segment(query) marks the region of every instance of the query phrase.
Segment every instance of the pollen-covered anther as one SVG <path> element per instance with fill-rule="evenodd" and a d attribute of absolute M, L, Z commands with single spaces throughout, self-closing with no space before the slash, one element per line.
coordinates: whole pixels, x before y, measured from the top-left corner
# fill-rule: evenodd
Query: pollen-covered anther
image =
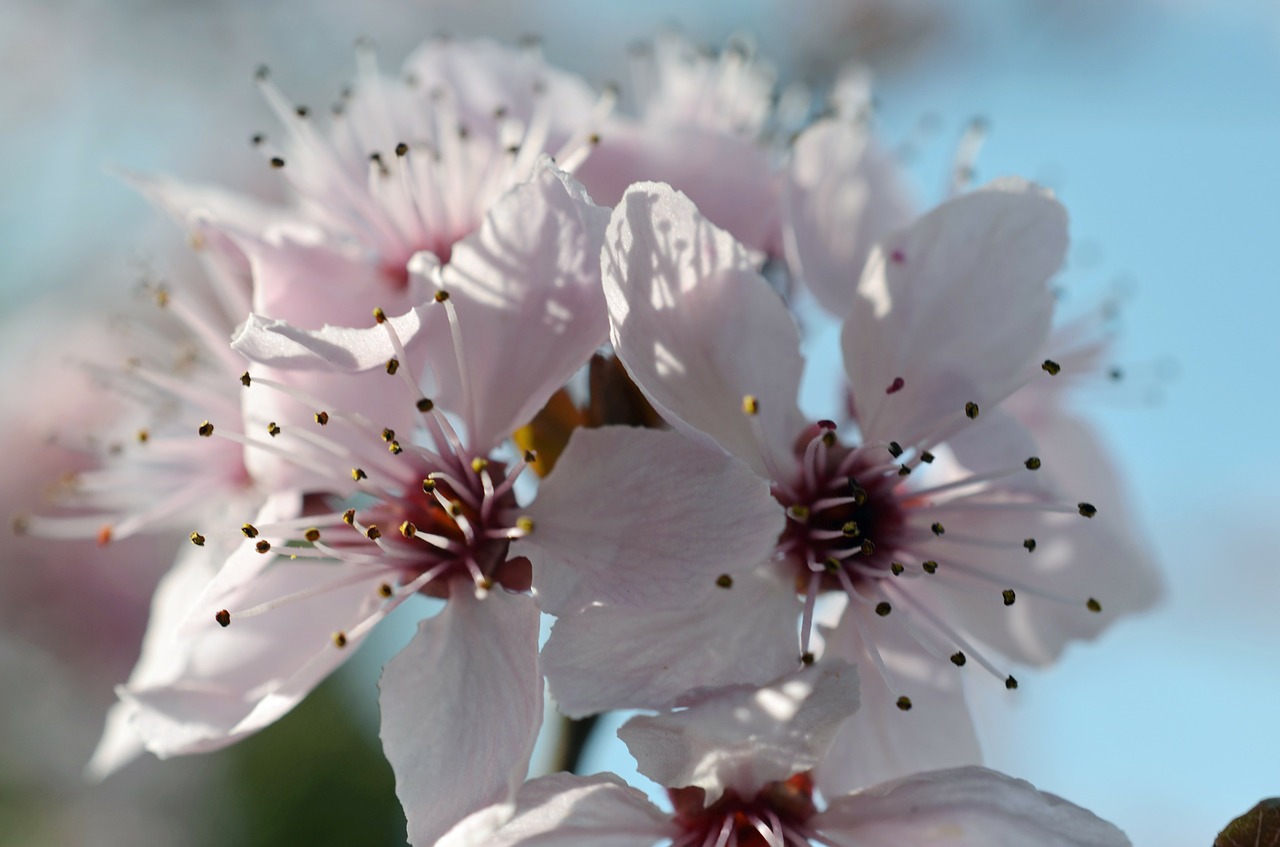
<path fill-rule="evenodd" d="M 136 440 L 140 443 L 144 444 L 148 442 L 150 437 L 148 430 L 144 429 L 140 429 L 136 434 Z"/>
<path fill-rule="evenodd" d="M 422 481 L 422 489 L 425 494 L 431 494 L 435 492 L 437 485 L 433 479 L 427 478 Z"/>
<path fill-rule="evenodd" d="M 380 307 L 375 307 L 373 310 L 373 314 L 376 324 L 382 324 L 387 320 L 384 310 Z"/>
<path fill-rule="evenodd" d="M 940 536 L 945 534 L 945 527 L 939 522 L 934 522 L 931 526 L 932 533 L 936 536 Z"/>
<path fill-rule="evenodd" d="M 898 562 L 891 562 L 890 567 L 891 573 L 895 576 L 901 576 L 905 571 L 905 566 Z"/>
<path fill-rule="evenodd" d="M 1006 689 L 1010 690 L 1014 690 L 1018 688 L 1018 681 L 1012 676 L 1008 676 L 1005 681 L 1005 685 Z"/>
<path fill-rule="evenodd" d="M 1099 601 L 1092 597 L 1087 600 L 1086 606 L 1089 611 L 1093 613 L 1099 613 L 1102 611 L 1102 607 Z"/>
<path fill-rule="evenodd" d="M 271 543 L 264 539 L 257 542 L 255 546 L 256 551 L 260 554 L 267 554 L 271 549 Z"/>
<path fill-rule="evenodd" d="M 378 594 L 385 599 L 386 598 L 390 598 L 394 593 L 393 587 L 388 583 L 381 583 L 378 587 Z"/>
<path fill-rule="evenodd" d="M 198 434 L 203 437 L 211 437 L 214 431 L 214 426 L 207 420 L 205 420 L 198 429 Z"/>
<path fill-rule="evenodd" d="M 362 468 L 352 468 L 351 473 L 353 481 L 360 481 L 368 478 L 367 474 Z"/>
<path fill-rule="evenodd" d="M 1094 517 L 1097 513 L 1096 507 L 1090 503 L 1086 502 L 1080 502 L 1078 505 L 1078 511 L 1081 516 L 1088 518 Z"/>
<path fill-rule="evenodd" d="M 843 535 L 850 538 L 858 536 L 860 534 L 860 530 L 856 521 L 849 521 L 844 523 L 841 530 Z"/>
<path fill-rule="evenodd" d="M 311 543 L 314 543 L 320 540 L 321 536 L 321 531 L 317 528 L 313 527 L 307 529 L 304 533 L 305 540 Z"/>
<path fill-rule="evenodd" d="M 405 142 L 400 142 L 395 146 L 394 151 L 397 157 L 403 157 L 407 155 L 409 151 L 409 147 Z"/>
<path fill-rule="evenodd" d="M 478 474 L 487 468 L 489 463 L 488 460 L 482 457 L 475 457 L 470 461 L 470 466 L 473 471 Z"/>
<path fill-rule="evenodd" d="M 939 567 L 937 561 L 929 560 L 922 563 L 922 568 L 926 573 L 931 575 L 936 574 Z"/>
<path fill-rule="evenodd" d="M 347 647 L 348 640 L 346 635 L 343 631 L 339 631 L 332 634 L 332 642 L 334 646 L 340 649 Z"/>
<path fill-rule="evenodd" d="M 850 496 L 854 499 L 855 505 L 860 506 L 865 505 L 868 497 L 867 491 L 861 487 L 855 478 L 849 477 L 848 482 L 849 492 Z"/>
<path fill-rule="evenodd" d="M 416 407 L 419 412 L 426 413 L 431 412 L 434 408 L 434 402 L 430 398 L 422 397 L 416 403 Z"/>
<path fill-rule="evenodd" d="M 861 543 L 860 547 L 861 553 L 865 556 L 871 556 L 875 551 L 875 544 L 869 539 L 864 539 Z"/>
<path fill-rule="evenodd" d="M 535 522 L 531 517 L 525 516 L 521 516 L 517 518 L 515 525 L 518 530 L 525 535 L 532 534 L 535 528 Z"/>
<path fill-rule="evenodd" d="M 882 601 L 876 605 L 875 610 L 876 614 L 881 617 L 886 617 L 891 613 L 892 607 L 890 603 Z"/>
<path fill-rule="evenodd" d="M 400 533 L 406 538 L 414 538 L 417 533 L 417 528 L 411 521 L 405 520 L 399 527 Z"/>
<path fill-rule="evenodd" d="M 958 651 L 950 656 L 950 660 L 956 667 L 962 667 L 967 663 L 967 658 L 963 652 Z"/>
<path fill-rule="evenodd" d="M 1016 600 L 1016 592 L 1012 589 L 1004 589 L 1002 593 L 1003 602 L 1005 606 L 1012 606 Z"/>
<path fill-rule="evenodd" d="M 1037 546 L 1036 538 L 1028 538 L 1023 540 L 1022 545 L 1028 552 L 1034 552 Z"/>
<path fill-rule="evenodd" d="M 822 432 L 820 438 L 823 445 L 829 448 L 834 447 L 837 443 L 838 439 L 834 431 L 829 430 Z"/>
<path fill-rule="evenodd" d="M 743 413 L 749 416 L 756 416 L 759 412 L 759 401 L 757 397 L 753 395 L 744 395 L 742 402 L 742 409 Z"/>
<path fill-rule="evenodd" d="M 377 525 L 370 525 L 365 529 L 364 533 L 367 538 L 375 541 L 381 537 L 381 533 Z"/>
<path fill-rule="evenodd" d="M 239 380 L 244 387 L 250 387 L 252 382 L 251 376 L 249 372 L 245 371 L 240 375 Z"/>
<path fill-rule="evenodd" d="M 1037 470 L 1041 468 L 1042 464 L 1040 458 L 1034 456 L 1029 458 L 1024 462 L 1024 466 L 1029 470 Z"/>
<path fill-rule="evenodd" d="M 434 297 L 434 301 L 438 303 L 446 302 L 449 298 L 449 294 L 448 291 L 442 289 L 435 292 Z"/>
<path fill-rule="evenodd" d="M 252 524 L 246 523 L 241 526 L 241 531 L 244 536 L 251 539 L 257 537 L 259 531 Z"/>
<path fill-rule="evenodd" d="M 790 518 L 799 522 L 806 522 L 810 516 L 810 510 L 808 506 L 801 504 L 795 504 L 787 508 L 787 514 Z"/>
<path fill-rule="evenodd" d="M 840 571 L 842 566 L 840 560 L 833 557 L 828 557 L 823 562 L 823 569 L 829 574 L 835 575 Z"/>
<path fill-rule="evenodd" d="M 716 578 L 715 584 L 720 588 L 725 589 L 733 588 L 733 579 L 731 575 L 727 574 L 722 574 Z"/>
<path fill-rule="evenodd" d="M 381 437 L 384 442 L 391 442 L 395 440 L 395 431 L 389 428 L 384 428 L 381 433 Z"/>
<path fill-rule="evenodd" d="M 277 422 L 272 421 L 268 424 L 267 429 L 268 434 L 272 437 L 279 436 L 281 429 Z"/>
<path fill-rule="evenodd" d="M 1045 359 L 1041 366 L 1042 370 L 1052 376 L 1055 376 L 1059 374 L 1061 370 L 1060 364 L 1050 359 Z"/>
<path fill-rule="evenodd" d="M 454 501 L 450 501 L 447 510 L 450 515 L 455 518 L 463 516 L 465 512 L 462 503 L 456 500 Z"/>
<path fill-rule="evenodd" d="M 913 705 L 911 699 L 906 696 L 901 696 L 896 700 L 896 705 L 898 709 L 905 712 L 911 710 Z"/>
<path fill-rule="evenodd" d="M 394 455 L 398 455 L 403 453 L 403 449 L 398 441 L 392 441 L 388 446 L 388 451 Z"/>
<path fill-rule="evenodd" d="M 329 420 L 329 414 L 325 411 L 319 411 L 315 413 L 314 418 L 317 424 L 324 426 L 328 424 Z"/>
<path fill-rule="evenodd" d="M 400 365 L 399 360 L 393 357 L 386 362 L 386 370 L 387 374 L 392 375 L 396 374 Z"/>
<path fill-rule="evenodd" d="M 977 404 L 971 401 L 965 403 L 965 414 L 970 419 L 976 419 L 979 415 L 979 408 Z"/>
<path fill-rule="evenodd" d="M 286 165 L 285 160 L 281 157 L 278 156 L 270 158 L 269 162 L 270 166 L 274 169 L 281 169 Z"/>
<path fill-rule="evenodd" d="M 814 663 L 816 656 L 811 652 L 803 652 L 800 657 L 801 662 L 806 666 L 812 665 Z"/>
<path fill-rule="evenodd" d="M 204 546 L 206 542 L 206 538 L 197 531 L 192 531 L 189 536 L 190 541 L 196 546 Z"/>
<path fill-rule="evenodd" d="M 355 517 L 355 509 L 347 509 L 342 516 L 342 520 L 349 525 L 354 525 Z"/>
<path fill-rule="evenodd" d="M 215 619 L 221 627 L 226 628 L 231 623 L 231 616 L 228 610 L 223 609 L 215 613 Z"/>

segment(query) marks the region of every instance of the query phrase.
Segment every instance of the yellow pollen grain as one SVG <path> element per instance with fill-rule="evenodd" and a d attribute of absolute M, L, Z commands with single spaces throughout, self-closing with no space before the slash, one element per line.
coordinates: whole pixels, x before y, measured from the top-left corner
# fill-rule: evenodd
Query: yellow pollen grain
<path fill-rule="evenodd" d="M 742 411 L 749 416 L 756 416 L 759 412 L 759 402 L 757 397 L 753 395 L 745 395 L 742 401 Z"/>

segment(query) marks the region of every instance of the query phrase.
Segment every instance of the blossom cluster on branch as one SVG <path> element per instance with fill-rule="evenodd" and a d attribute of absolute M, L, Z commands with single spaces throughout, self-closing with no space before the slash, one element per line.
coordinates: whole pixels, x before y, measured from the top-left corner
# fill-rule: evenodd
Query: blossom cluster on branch
<path fill-rule="evenodd" d="M 20 532 L 112 544 L 139 533 L 187 539 L 157 592 L 141 659 L 120 693 L 90 771 L 104 777 L 146 750 L 163 757 L 220 749 L 284 716 L 406 601 L 433 598 L 413 640 L 382 671 L 381 736 L 414 845 L 631 845 L 1128 844 L 1121 832 L 1078 807 L 983 767 L 962 680 L 1017 689 L 1009 664 L 1040 665 L 1156 599 L 1160 581 L 1123 519 L 1104 450 L 1070 406 L 1070 387 L 1103 376 L 1107 337 L 1097 314 L 1055 324 L 1053 280 L 1068 249 L 1067 213 L 1048 189 L 1006 177 L 918 213 L 871 128 L 865 85 L 853 74 L 829 86 L 821 109 L 796 88 L 779 94 L 773 73 L 741 43 L 713 55 L 666 36 L 635 56 L 636 84 L 628 103 L 546 63 L 536 49 L 443 39 L 425 44 L 391 77 L 361 45 L 356 79 L 325 118 L 289 101 L 262 68 L 257 83 L 284 131 L 251 140 L 289 192 L 287 205 L 150 175 L 127 179 L 182 226 L 208 274 L 150 289 L 168 325 L 139 332 L 126 364 L 89 363 L 108 391 L 138 402 L 138 422 L 97 443 L 101 459 L 62 487 L 57 504 L 16 518 Z M 544 685 L 566 717 L 643 708 L 620 732 L 643 773 L 670 790 L 670 809 L 660 809 L 612 775 L 525 777 L 543 719 Z M 815 367 L 844 371 L 820 419 L 801 410 L 803 319 L 839 322 L 838 350 L 806 348 Z M 556 619 L 541 646 L 542 615 Z"/>

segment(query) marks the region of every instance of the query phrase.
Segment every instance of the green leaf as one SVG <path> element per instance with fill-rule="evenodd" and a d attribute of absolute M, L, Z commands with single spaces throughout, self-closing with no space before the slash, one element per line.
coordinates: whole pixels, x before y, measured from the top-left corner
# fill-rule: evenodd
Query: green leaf
<path fill-rule="evenodd" d="M 1280 847 L 1280 798 L 1271 798 L 1263 800 L 1250 810 L 1227 825 L 1218 836 L 1212 847 Z"/>

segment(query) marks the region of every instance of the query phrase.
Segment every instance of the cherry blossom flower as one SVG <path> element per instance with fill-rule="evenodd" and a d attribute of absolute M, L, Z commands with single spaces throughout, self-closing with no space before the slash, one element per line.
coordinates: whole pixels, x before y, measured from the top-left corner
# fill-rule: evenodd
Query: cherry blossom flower
<path fill-rule="evenodd" d="M 612 428 L 577 433 L 532 503 L 520 504 L 514 487 L 532 457 L 510 458 L 496 448 L 582 366 L 605 337 L 607 324 L 597 265 L 608 212 L 595 206 L 567 175 L 543 163 L 532 180 L 513 188 L 495 203 L 479 230 L 456 244 L 446 266 L 424 252 L 411 263 L 412 273 L 437 293 L 426 303 L 395 318 L 376 308 L 372 327 L 308 330 L 253 315 L 233 347 L 274 374 L 263 380 L 252 365 L 242 390 L 280 394 L 313 410 L 310 426 L 282 426 L 250 437 L 248 446 L 304 463 L 324 487 L 276 494 L 236 532 L 245 538 L 176 627 L 189 658 L 178 674 L 122 690 L 148 749 L 162 756 L 216 749 L 267 725 L 296 704 L 394 610 L 419 594 L 446 599 L 443 610 L 421 623 L 417 637 L 386 667 L 381 685 L 382 735 L 415 844 L 429 844 L 464 814 L 507 797 L 523 778 L 541 721 L 542 679 L 537 656 L 540 609 L 563 613 L 603 598 L 614 604 L 692 606 L 714 589 L 715 576 L 752 566 L 782 527 L 765 485 L 738 461 L 672 433 Z M 381 396 L 363 410 L 333 406 L 279 378 L 315 370 L 377 386 Z M 395 430 L 380 423 L 397 408 L 409 409 L 418 422 Z M 686 523 L 697 533 L 670 531 Z"/>
<path fill-rule="evenodd" d="M 603 261 L 614 348 L 648 399 L 676 429 L 739 457 L 769 482 L 788 524 L 759 572 L 735 581 L 695 619 L 663 618 L 657 627 L 632 612 L 601 607 L 559 622 L 543 654 L 554 696 L 570 715 L 628 706 L 662 708 L 688 698 L 691 678 L 707 686 L 760 681 L 817 655 L 811 640 L 818 597 L 835 593 L 848 603 L 836 627 L 826 633 L 826 653 L 858 661 L 867 672 L 864 710 L 849 724 L 862 751 L 841 783 L 844 789 L 890 776 L 977 761 L 979 752 L 963 703 L 960 669 L 973 663 L 1012 689 L 1018 684 L 988 651 L 1037 665 L 1053 660 L 1069 639 L 1091 637 L 1119 613 L 1145 605 L 1147 588 L 1115 550 L 1105 557 L 1068 528 L 1096 512 L 1090 502 L 1065 503 L 1042 487 L 1025 484 L 1042 464 L 1028 438 L 997 407 L 1030 379 L 1051 379 L 1039 365 L 1054 303 L 1045 282 L 1059 267 L 1066 244 L 1066 213 L 1044 190 L 1008 180 L 950 202 L 886 239 L 872 254 L 841 339 L 862 442 L 843 443 L 831 421 L 807 422 L 794 400 L 803 368 L 793 319 L 756 271 L 748 251 L 699 215 L 691 201 L 664 185 L 633 186 L 613 215 Z M 610 644 L 646 644 L 642 657 L 624 656 Z M 801 618 L 799 651 L 794 640 L 796 614 Z"/>
<path fill-rule="evenodd" d="M 790 847 L 872 847 L 924 843 L 965 847 L 1037 844 L 1055 847 L 1122 847 L 1130 842 L 1117 828 L 1075 805 L 994 771 L 973 767 L 922 773 L 853 793 L 830 789 L 813 770 L 824 758 L 839 726 L 857 707 L 857 677 L 849 665 L 832 660 L 759 689 L 729 689 L 679 712 L 633 718 L 618 731 L 638 762 L 640 772 L 667 788 L 674 812 L 663 811 L 610 773 L 587 777 L 558 774 L 526 782 L 512 803 L 482 811 L 462 822 L 440 841 L 441 847 L 529 847 L 533 845 L 641 847 L 662 843 L 680 847 Z"/>

